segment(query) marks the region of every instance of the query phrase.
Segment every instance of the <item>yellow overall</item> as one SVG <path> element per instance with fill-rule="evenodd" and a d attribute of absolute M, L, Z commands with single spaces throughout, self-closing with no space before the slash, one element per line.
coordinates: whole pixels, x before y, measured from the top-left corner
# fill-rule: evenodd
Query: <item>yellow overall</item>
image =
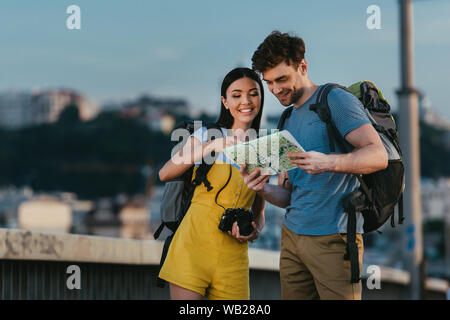
<path fill-rule="evenodd" d="M 210 299 L 242 300 L 249 299 L 248 243 L 240 243 L 233 237 L 219 230 L 218 225 L 225 210 L 214 202 L 217 193 L 225 184 L 228 179 L 231 169 L 231 177 L 229 183 L 219 194 L 217 203 L 226 208 L 242 208 L 249 210 L 256 196 L 255 192 L 247 188 L 239 171 L 234 167 L 217 159 L 207 175 L 208 180 L 213 188 L 209 193 L 203 183 L 195 189 L 191 205 L 181 223 L 174 236 L 164 263 L 159 275 L 162 279 L 205 296 Z M 194 178 L 197 167 L 194 167 Z"/>

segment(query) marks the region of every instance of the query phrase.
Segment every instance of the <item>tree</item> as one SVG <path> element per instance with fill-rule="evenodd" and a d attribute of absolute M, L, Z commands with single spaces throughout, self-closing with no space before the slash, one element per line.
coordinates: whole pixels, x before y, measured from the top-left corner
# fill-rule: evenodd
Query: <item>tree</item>
<path fill-rule="evenodd" d="M 66 106 L 60 114 L 58 121 L 60 124 L 67 125 L 72 125 L 77 124 L 81 122 L 78 105 L 74 104 L 69 104 L 71 105 Z"/>

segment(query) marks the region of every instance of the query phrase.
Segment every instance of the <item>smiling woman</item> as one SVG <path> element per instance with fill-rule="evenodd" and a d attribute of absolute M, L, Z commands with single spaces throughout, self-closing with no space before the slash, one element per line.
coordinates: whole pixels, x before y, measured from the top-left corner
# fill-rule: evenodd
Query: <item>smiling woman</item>
<path fill-rule="evenodd" d="M 193 148 L 187 143 L 183 148 L 182 153 L 187 155 L 190 161 L 182 161 L 181 165 L 170 159 L 158 173 L 166 181 L 178 177 L 192 167 L 196 162 L 212 152 L 221 153 L 202 179 L 200 163 L 192 172 L 193 182 L 201 179 L 209 181 L 209 189 L 202 184 L 194 185 L 192 200 L 172 239 L 165 259 L 159 274 L 159 278 L 170 282 L 171 299 L 200 299 L 204 297 L 211 299 L 249 299 L 248 242 L 256 239 L 264 224 L 264 202 L 256 193 L 245 185 L 238 166 L 227 161 L 223 154 L 223 146 L 236 144 L 235 138 L 249 129 L 256 132 L 259 128 L 263 106 L 263 86 L 257 74 L 249 68 L 235 68 L 225 76 L 221 90 L 221 111 L 216 124 L 222 131 L 226 131 L 228 136 L 211 141 L 208 137 L 207 126 L 198 129 L 190 137 Z M 251 222 L 250 235 L 246 231 L 245 224 L 241 223 L 242 217 L 248 217 Z"/>

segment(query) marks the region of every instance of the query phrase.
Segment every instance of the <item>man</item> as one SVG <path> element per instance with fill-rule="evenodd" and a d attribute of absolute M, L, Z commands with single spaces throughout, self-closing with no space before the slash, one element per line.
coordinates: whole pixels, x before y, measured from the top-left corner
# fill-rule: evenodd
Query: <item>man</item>
<path fill-rule="evenodd" d="M 353 151 L 344 155 L 336 144 L 336 153 L 330 154 L 329 142 L 325 123 L 308 107 L 315 102 L 319 86 L 313 83 L 308 76 L 308 66 L 304 57 L 305 45 L 301 38 L 274 30 L 257 49 L 252 57 L 253 69 L 261 74 L 269 89 L 278 99 L 283 106 L 295 106 L 281 129 L 289 130 L 307 152 L 289 154 L 292 163 L 299 167 L 278 176 L 278 185 L 267 184 L 268 178 L 256 171 L 249 175 L 244 164 L 240 170 L 248 187 L 273 204 L 286 209 L 285 219 L 282 228 L 282 238 L 280 258 L 280 273 L 283 299 L 361 299 L 361 282 L 350 283 L 350 262 L 343 258 L 346 251 L 347 217 L 340 200 L 359 187 L 359 182 L 353 174 L 366 174 L 387 168 L 387 154 L 377 133 L 371 124 L 358 99 L 344 90 L 337 88 L 330 91 L 328 95 L 328 102 L 331 113 L 332 121 Z M 356 242 L 358 246 L 360 272 L 362 268 L 363 243 L 362 238 L 363 217 L 357 212 L 357 233 Z"/>

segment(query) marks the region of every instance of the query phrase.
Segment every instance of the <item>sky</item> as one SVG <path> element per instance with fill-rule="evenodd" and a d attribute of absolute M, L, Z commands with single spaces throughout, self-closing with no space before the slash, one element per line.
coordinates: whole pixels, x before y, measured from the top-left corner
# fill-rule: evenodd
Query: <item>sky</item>
<path fill-rule="evenodd" d="M 0 90 L 28 90 L 65 87 L 73 89 L 100 103 L 116 100 L 132 99 L 142 94 L 148 94 L 157 97 L 185 98 L 193 108 L 218 115 L 220 103 L 220 84 L 227 72 L 238 66 L 251 67 L 251 56 L 257 47 L 272 30 L 291 32 L 303 38 L 306 44 L 306 59 L 311 80 L 317 84 L 332 82 L 348 85 L 361 80 L 371 80 L 378 85 L 395 110 L 397 106 L 396 91 L 400 85 L 399 30 L 399 6 L 397 0 L 291 1 L 242 0 L 214 1 L 178 1 L 134 0 L 130 1 L 82 0 L 46 0 L 32 1 L 2 0 L 0 4 Z M 450 0 L 415 0 L 414 5 L 414 81 L 416 87 L 427 95 L 438 114 L 450 120 L 448 96 L 450 88 Z M 81 11 L 81 30 L 69 30 L 65 24 L 70 14 L 65 12 L 69 5 L 78 5 Z M 379 5 L 381 29 L 369 30 L 366 23 L 371 14 L 365 12 L 370 5 Z M 283 108 L 266 88 L 265 112 L 270 115 L 281 114 Z"/>

